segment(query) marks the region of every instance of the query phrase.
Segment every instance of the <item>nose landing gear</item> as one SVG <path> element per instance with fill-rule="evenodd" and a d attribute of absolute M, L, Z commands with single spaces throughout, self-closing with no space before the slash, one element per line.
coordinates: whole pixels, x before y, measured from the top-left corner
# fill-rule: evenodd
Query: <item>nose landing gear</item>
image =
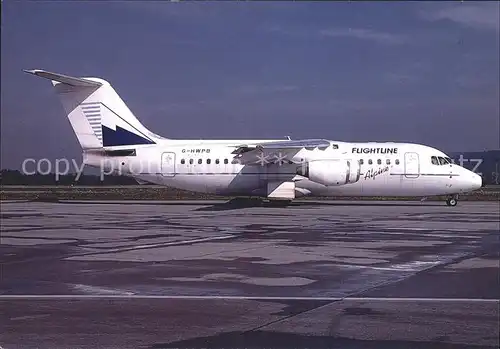
<path fill-rule="evenodd" d="M 447 206 L 456 206 L 458 202 L 458 195 L 453 195 L 455 196 L 452 196 L 446 199 L 446 202 Z"/>

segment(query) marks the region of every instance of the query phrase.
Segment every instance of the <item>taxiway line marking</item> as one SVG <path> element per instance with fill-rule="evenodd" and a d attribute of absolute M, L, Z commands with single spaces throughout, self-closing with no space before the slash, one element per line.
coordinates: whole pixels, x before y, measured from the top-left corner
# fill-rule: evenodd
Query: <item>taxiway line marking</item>
<path fill-rule="evenodd" d="M 0 300 L 33 299 L 43 300 L 44 299 L 72 299 L 76 300 L 93 299 L 146 299 L 199 300 L 286 300 L 335 301 L 378 301 L 401 302 L 472 302 L 499 303 L 500 299 L 474 298 L 428 298 L 406 297 L 289 297 L 267 296 L 214 296 L 168 295 L 77 295 L 62 295 L 0 295 Z"/>

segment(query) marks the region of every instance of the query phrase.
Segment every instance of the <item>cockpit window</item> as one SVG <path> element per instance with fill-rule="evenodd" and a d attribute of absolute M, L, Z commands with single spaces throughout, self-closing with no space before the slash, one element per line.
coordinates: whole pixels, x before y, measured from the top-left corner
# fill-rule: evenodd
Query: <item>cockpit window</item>
<path fill-rule="evenodd" d="M 442 165 L 450 164 L 452 162 L 447 160 L 449 159 L 445 157 L 444 157 L 439 157 L 440 163 Z"/>
<path fill-rule="evenodd" d="M 432 164 L 437 165 L 443 165 L 452 164 L 452 160 L 450 158 L 446 157 L 436 156 L 432 156 L 431 159 Z"/>

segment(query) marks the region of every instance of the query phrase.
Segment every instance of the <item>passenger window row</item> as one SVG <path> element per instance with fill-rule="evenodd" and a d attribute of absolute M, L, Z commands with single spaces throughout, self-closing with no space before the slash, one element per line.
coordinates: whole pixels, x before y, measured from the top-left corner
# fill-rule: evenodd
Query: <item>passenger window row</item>
<path fill-rule="evenodd" d="M 185 159 L 181 159 L 180 163 L 183 164 L 187 163 Z M 229 163 L 228 159 L 224 159 L 223 162 L 224 164 L 228 164 Z M 194 162 L 194 160 L 193 159 L 189 159 L 189 164 L 193 164 Z M 203 160 L 202 159 L 198 159 L 198 164 L 202 164 L 203 162 Z M 211 159 L 206 159 L 206 163 L 209 164 L 211 164 Z M 220 160 L 219 159 L 215 159 L 215 164 L 219 164 L 220 162 Z"/>
<path fill-rule="evenodd" d="M 385 165 L 389 165 L 391 164 L 391 160 L 390 159 L 386 159 L 385 163 L 387 164 Z M 378 165 L 380 165 L 382 164 L 382 160 L 380 159 L 378 159 L 377 162 Z M 359 161 L 360 165 L 363 165 L 364 163 L 364 159 L 362 159 Z M 373 164 L 373 160 L 371 159 L 369 159 L 368 162 L 369 165 Z M 399 159 L 396 159 L 395 162 L 396 165 L 399 165 L 400 163 Z"/>
<path fill-rule="evenodd" d="M 391 160 L 390 159 L 386 159 L 386 165 L 390 165 L 391 164 Z M 182 164 L 186 164 L 186 160 L 185 159 L 181 159 L 180 163 Z M 198 159 L 197 163 L 202 165 L 203 161 L 202 159 Z M 381 165 L 382 164 L 382 160 L 378 159 L 376 164 Z M 222 163 L 227 164 L 229 163 L 228 159 L 224 159 Z M 369 158 L 368 163 L 369 165 L 373 164 L 373 160 Z M 206 159 L 206 164 L 211 164 L 211 159 Z M 362 158 L 359 162 L 361 166 L 362 165 L 364 164 L 364 160 Z M 399 165 L 400 163 L 399 159 L 396 159 L 395 162 L 396 165 Z M 193 164 L 194 160 L 193 159 L 189 159 L 189 164 Z M 220 163 L 219 159 L 215 159 L 215 164 L 219 164 Z"/>
<path fill-rule="evenodd" d="M 431 163 L 434 165 L 441 165 L 452 164 L 452 160 L 449 158 L 448 157 L 432 156 L 431 159 Z"/>

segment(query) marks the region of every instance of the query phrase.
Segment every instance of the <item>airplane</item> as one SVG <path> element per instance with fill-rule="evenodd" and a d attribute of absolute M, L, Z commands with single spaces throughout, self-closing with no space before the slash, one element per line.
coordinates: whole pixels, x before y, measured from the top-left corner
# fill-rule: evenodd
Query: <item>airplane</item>
<path fill-rule="evenodd" d="M 270 201 L 289 202 L 303 196 L 414 197 L 446 196 L 446 205 L 457 206 L 458 196 L 481 188 L 483 184 L 481 176 L 456 164 L 442 151 L 422 144 L 387 142 L 352 143 L 323 139 L 271 139 L 241 140 L 186 140 L 165 138 L 150 131 L 136 118 L 108 81 L 101 78 L 91 77 L 75 77 L 36 69 L 23 72 L 50 80 L 56 93 L 59 97 L 82 149 L 84 165 L 99 168 L 107 173 L 114 173 L 134 177 L 140 184 L 149 183 L 195 192 L 234 197 L 255 197 Z"/>

